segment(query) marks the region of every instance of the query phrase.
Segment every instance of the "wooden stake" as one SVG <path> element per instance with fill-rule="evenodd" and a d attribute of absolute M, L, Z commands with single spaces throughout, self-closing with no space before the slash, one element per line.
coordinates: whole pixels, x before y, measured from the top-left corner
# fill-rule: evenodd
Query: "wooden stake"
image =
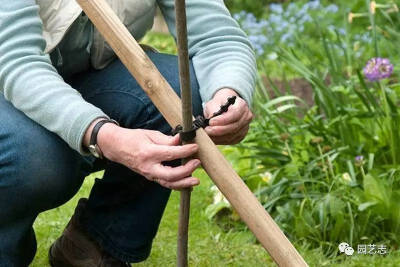
<path fill-rule="evenodd" d="M 178 52 L 180 85 L 182 104 L 182 123 L 183 133 L 192 130 L 193 121 L 192 108 L 192 99 L 190 75 L 188 46 L 187 39 L 186 5 L 185 0 L 175 0 L 175 10 Z M 188 267 L 188 234 L 189 228 L 190 208 L 191 188 L 181 190 L 180 195 L 179 224 L 178 229 L 177 252 L 177 267 Z M 189 159 L 183 159 L 182 164 L 186 163 Z"/>
<path fill-rule="evenodd" d="M 225 196 L 249 228 L 279 266 L 308 266 L 274 221 L 236 173 L 203 129 L 198 129 L 195 141 L 199 146 L 198 156 L 204 168 L 210 177 Z M 172 127 L 178 125 L 182 120 L 180 99 L 160 73 L 110 7 L 105 0 L 78 0 L 84 11 L 108 42 L 125 65 Z"/>

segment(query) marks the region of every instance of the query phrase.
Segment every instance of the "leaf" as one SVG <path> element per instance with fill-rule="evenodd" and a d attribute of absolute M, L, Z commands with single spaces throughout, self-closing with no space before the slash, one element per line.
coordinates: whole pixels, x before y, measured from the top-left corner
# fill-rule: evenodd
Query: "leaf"
<path fill-rule="evenodd" d="M 369 174 L 367 174 L 364 179 L 364 190 L 367 197 L 371 198 L 374 200 L 381 202 L 387 209 L 390 205 L 390 199 L 388 193 L 390 189 L 385 187 L 383 181 L 378 181 L 376 178 Z"/>
<path fill-rule="evenodd" d="M 230 207 L 229 203 L 227 203 L 223 201 L 219 202 L 215 204 L 212 204 L 207 207 L 205 211 L 205 213 L 208 219 L 210 219 L 210 220 L 223 210 L 229 209 L 229 211 L 231 207 Z"/>
<path fill-rule="evenodd" d="M 329 210 L 332 215 L 333 216 L 335 217 L 339 215 L 343 211 L 345 207 L 345 203 L 343 201 L 336 197 L 332 196 L 329 195 L 329 206 L 330 210 Z"/>
<path fill-rule="evenodd" d="M 374 162 L 374 153 L 369 153 L 368 165 L 368 169 L 369 171 L 372 170 Z"/>
<path fill-rule="evenodd" d="M 371 201 L 369 202 L 365 202 L 359 205 L 358 208 L 359 211 L 364 211 L 370 207 L 371 207 L 377 204 L 377 202 L 375 201 Z"/>
<path fill-rule="evenodd" d="M 290 101 L 294 101 L 294 100 L 298 101 L 302 103 L 304 103 L 304 101 L 298 97 L 294 96 L 281 96 L 283 97 L 278 97 L 270 101 L 265 104 L 264 103 L 264 107 L 268 109 L 269 108 L 275 105 Z"/>
<path fill-rule="evenodd" d="M 335 216 L 335 222 L 333 226 L 333 229 L 330 230 L 330 238 L 332 241 L 335 240 L 339 240 L 343 232 L 346 231 L 347 227 L 347 221 L 345 224 L 345 216 L 341 213 L 337 215 L 339 216 Z"/>
<path fill-rule="evenodd" d="M 300 152 L 301 158 L 304 162 L 308 162 L 310 158 L 309 159 L 309 155 L 307 151 L 308 150 L 303 150 Z"/>
<path fill-rule="evenodd" d="M 278 107 L 270 113 L 273 114 L 275 114 L 284 112 L 285 111 L 293 108 L 297 108 L 298 106 L 294 104 L 286 104 L 288 105 L 283 105 Z"/>
<path fill-rule="evenodd" d="M 349 161 L 346 161 L 348 168 L 350 174 L 353 181 L 357 180 L 356 179 L 355 171 L 353 165 L 352 161 L 348 160 Z"/>

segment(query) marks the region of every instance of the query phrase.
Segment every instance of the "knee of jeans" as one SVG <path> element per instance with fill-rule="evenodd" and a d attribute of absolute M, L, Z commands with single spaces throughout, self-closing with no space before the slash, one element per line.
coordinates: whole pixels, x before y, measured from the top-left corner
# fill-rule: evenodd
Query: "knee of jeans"
<path fill-rule="evenodd" d="M 202 103 L 199 91 L 199 85 L 192 64 L 190 64 L 190 78 L 191 82 L 190 82 L 192 97 L 192 111 L 194 115 L 195 116 L 202 115 Z M 168 81 L 171 86 L 174 90 L 180 97 L 181 94 L 180 89 L 180 85 L 179 76 L 177 75 L 172 77 L 168 77 Z"/>
<path fill-rule="evenodd" d="M 160 72 L 168 82 L 176 93 L 180 96 L 180 84 L 179 75 L 178 58 L 173 55 L 164 54 L 160 53 L 148 52 L 147 53 L 151 59 L 155 64 Z M 202 102 L 199 91 L 200 90 L 194 67 L 191 59 L 190 61 L 189 69 L 190 73 L 190 84 L 192 92 L 192 99 L 193 113 L 195 116 L 202 115 Z"/>
<path fill-rule="evenodd" d="M 145 93 L 137 90 L 131 90 L 130 86 L 135 86 L 130 83 L 132 82 L 127 82 L 123 88 L 118 88 L 104 92 L 93 97 L 91 101 L 93 104 L 103 110 L 108 116 L 117 121 L 122 127 L 131 128 L 141 128 L 145 125 L 149 118 L 149 111 Z"/>
<path fill-rule="evenodd" d="M 44 129 L 40 126 L 33 123 L 29 125 L 25 125 L 19 130 L 8 129 L 13 132 L 8 134 L 7 138 L 0 138 L 0 202 L 7 201 L 14 211 L 29 212 L 46 210 L 61 205 L 72 197 L 80 187 L 83 177 L 80 177 L 80 171 L 79 154 L 68 147 L 60 138 Z"/>

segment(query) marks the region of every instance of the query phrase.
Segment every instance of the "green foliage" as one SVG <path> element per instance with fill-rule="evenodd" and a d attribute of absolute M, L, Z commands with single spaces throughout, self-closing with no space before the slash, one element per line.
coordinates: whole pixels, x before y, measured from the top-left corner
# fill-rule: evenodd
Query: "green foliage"
<path fill-rule="evenodd" d="M 144 44 L 149 45 L 154 48 L 163 53 L 172 54 L 177 54 L 177 50 L 176 45 L 174 39 L 171 35 L 167 34 L 157 33 L 153 32 L 149 32 L 149 33 L 145 35 L 143 39 L 139 42 Z"/>
<path fill-rule="evenodd" d="M 259 17 L 263 15 L 267 9 L 268 4 L 273 2 L 277 2 L 279 1 L 267 0 L 252 1 L 240 0 L 225 0 L 225 3 L 232 13 L 236 13 L 245 10 L 254 14 Z"/>
<path fill-rule="evenodd" d="M 321 26 L 327 22 L 314 20 L 290 46 L 282 44 L 273 51 L 277 54 L 271 59 L 267 53 L 260 53 L 258 60 L 260 72 L 254 107 L 256 118 L 244 143 L 236 147 L 234 163 L 242 162 L 238 169 L 255 194 L 290 238 L 299 242 L 306 242 L 311 248 L 321 248 L 326 255 L 337 255 L 337 244 L 345 241 L 354 246 L 358 244 L 386 244 L 392 248 L 399 247 L 400 201 L 400 118 L 398 112 L 400 97 L 397 68 L 389 80 L 371 83 L 365 80 L 362 71 L 367 59 L 378 56 L 387 57 L 397 66 L 400 61 L 395 45 L 400 35 L 399 12 L 391 12 L 392 2 L 386 7 L 378 8 L 375 14 L 368 13 L 369 1 L 357 1 L 357 10 L 363 15 L 353 19 L 352 24 L 346 23 L 348 11 L 340 10 L 346 19 L 342 19 L 343 31 L 336 27 L 326 28 Z M 296 77 L 308 83 L 312 92 L 312 105 L 307 105 L 305 101 L 293 95 L 289 77 Z M 360 29 L 369 34 L 360 38 Z M 355 160 L 360 154 L 364 157 Z"/>

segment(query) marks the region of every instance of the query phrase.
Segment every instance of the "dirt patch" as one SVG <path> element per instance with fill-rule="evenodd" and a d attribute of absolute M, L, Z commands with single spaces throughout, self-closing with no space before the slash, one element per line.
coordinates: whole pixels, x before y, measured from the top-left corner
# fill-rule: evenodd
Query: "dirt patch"
<path fill-rule="evenodd" d="M 313 92 L 311 84 L 304 79 L 300 78 L 296 78 L 291 80 L 287 83 L 283 81 L 279 80 L 272 80 L 273 84 L 277 87 L 282 94 L 286 94 L 287 93 L 287 89 L 285 88 L 289 87 L 293 94 L 294 95 L 300 98 L 306 102 L 311 107 L 314 103 L 313 96 Z M 264 79 L 264 83 L 266 87 L 271 98 L 275 98 L 276 96 L 275 91 L 274 93 L 273 87 L 266 77 Z"/>

